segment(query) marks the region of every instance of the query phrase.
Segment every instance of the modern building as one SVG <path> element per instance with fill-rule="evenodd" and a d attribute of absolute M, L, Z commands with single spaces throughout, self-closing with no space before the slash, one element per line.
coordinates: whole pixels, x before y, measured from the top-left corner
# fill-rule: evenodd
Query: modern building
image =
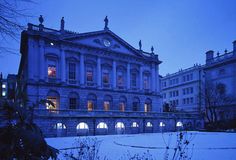
<path fill-rule="evenodd" d="M 28 29 L 22 32 L 21 37 L 21 44 L 20 51 L 22 56 L 18 73 L 19 81 L 18 88 L 22 89 L 32 103 L 36 104 L 35 121 L 42 129 L 46 136 L 53 136 L 58 135 L 59 130 L 64 130 L 59 135 L 87 135 L 104 134 L 127 133 L 155 132 L 160 131 L 160 127 L 166 126 L 166 130 L 175 130 L 177 122 L 185 123 L 195 129 L 195 126 L 202 127 L 202 120 L 199 114 L 188 115 L 182 114 L 177 115 L 171 114 L 162 114 L 162 108 L 159 81 L 159 64 L 161 63 L 152 46 L 150 53 L 143 51 L 141 41 L 139 41 L 139 49 L 136 49 L 114 33 L 108 27 L 108 20 L 106 16 L 105 21 L 105 26 L 103 30 L 99 31 L 84 33 L 78 33 L 65 30 L 64 25 L 64 18 L 62 18 L 60 30 L 43 27 L 43 17 L 39 16 L 40 25 L 28 24 Z M 37 103 L 42 99 L 46 99 L 52 102 L 44 106 Z"/>
<path fill-rule="evenodd" d="M 203 70 L 201 65 L 197 64 L 196 63 L 193 67 L 185 69 L 181 69 L 177 72 L 172 74 L 166 74 L 168 75 L 162 77 L 161 80 L 161 95 L 162 93 L 164 111 L 185 112 L 200 112 L 203 107 L 203 102 L 201 101 L 200 94 L 202 90 L 202 87 L 204 79 L 204 75 Z"/>

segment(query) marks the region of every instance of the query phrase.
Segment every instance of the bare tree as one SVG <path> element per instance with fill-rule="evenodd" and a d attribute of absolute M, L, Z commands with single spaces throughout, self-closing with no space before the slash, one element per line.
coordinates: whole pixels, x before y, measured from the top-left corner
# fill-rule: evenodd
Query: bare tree
<path fill-rule="evenodd" d="M 25 2 L 29 3 L 28 2 L 32 3 L 34 1 L 28 0 L 0 0 L 0 38 L 1 42 L 0 47 L 0 53 L 9 53 L 16 54 L 13 49 L 2 44 L 4 43 L 2 42 L 6 43 L 11 40 L 16 40 L 16 42 L 19 38 L 20 33 L 24 28 L 24 27 L 21 23 L 22 19 L 26 17 L 28 17 L 30 16 L 26 14 L 26 9 L 23 9 L 21 6 L 22 3 Z"/>
<path fill-rule="evenodd" d="M 208 124 L 210 128 L 214 129 L 218 128 L 218 122 L 223 119 L 221 119 L 219 117 L 220 113 L 219 115 L 220 108 L 222 108 L 222 106 L 228 106 L 232 105 L 235 100 L 235 98 L 231 95 L 226 94 L 226 88 L 224 84 L 222 83 L 207 83 L 206 82 L 204 91 L 201 93 L 201 97 L 205 104 L 205 117 Z"/>

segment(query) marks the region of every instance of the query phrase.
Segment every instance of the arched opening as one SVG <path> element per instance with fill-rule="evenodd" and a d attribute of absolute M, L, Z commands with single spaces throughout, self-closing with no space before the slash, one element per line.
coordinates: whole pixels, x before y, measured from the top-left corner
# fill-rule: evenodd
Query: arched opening
<path fill-rule="evenodd" d="M 132 134 L 136 134 L 139 133 L 139 124 L 136 122 L 132 122 L 131 127 L 131 132 Z"/>
<path fill-rule="evenodd" d="M 92 111 L 92 110 L 96 109 L 97 99 L 96 95 L 94 94 L 89 94 L 87 97 L 87 107 L 88 111 Z"/>
<path fill-rule="evenodd" d="M 131 110 L 135 111 L 139 111 L 140 105 L 140 101 L 138 97 L 134 97 L 133 101 L 132 106 L 133 109 Z"/>
<path fill-rule="evenodd" d="M 55 110 L 59 109 L 60 101 L 60 96 L 58 92 L 56 91 L 51 90 L 51 91 L 48 92 L 47 96 L 47 100 L 48 102 L 46 104 L 46 109 L 51 110 Z"/>
<path fill-rule="evenodd" d="M 69 109 L 78 109 L 79 97 L 79 95 L 75 92 L 71 92 L 68 97 L 69 97 Z"/>
<path fill-rule="evenodd" d="M 183 127 L 183 123 L 180 121 L 179 120 L 176 124 L 176 127 Z"/>
<path fill-rule="evenodd" d="M 166 126 L 164 122 L 160 122 L 159 124 L 159 128 L 162 133 L 165 129 L 165 125 Z"/>
<path fill-rule="evenodd" d="M 106 95 L 104 98 L 103 106 L 105 111 L 109 111 L 111 109 L 112 103 L 112 97 L 110 95 Z"/>
<path fill-rule="evenodd" d="M 145 127 L 145 132 L 148 133 L 152 133 L 153 131 L 153 124 L 149 121 L 150 122 L 146 122 Z"/>
<path fill-rule="evenodd" d="M 76 131 L 78 136 L 82 136 L 90 134 L 89 133 L 89 129 L 88 124 L 84 122 L 80 122 L 76 127 Z"/>
<path fill-rule="evenodd" d="M 101 122 L 97 125 L 96 129 L 97 127 L 96 134 L 103 135 L 108 134 L 108 127 L 106 123 L 105 122 Z"/>
<path fill-rule="evenodd" d="M 116 132 L 118 134 L 124 134 L 125 132 L 125 126 L 123 122 L 117 122 L 115 126 Z"/>
<path fill-rule="evenodd" d="M 126 108 L 127 100 L 125 96 L 121 96 L 119 100 L 119 110 L 122 112 L 124 112 Z"/>
<path fill-rule="evenodd" d="M 152 110 L 152 103 L 151 99 L 147 98 L 145 101 L 144 108 L 144 112 L 151 112 Z"/>
<path fill-rule="evenodd" d="M 65 125 L 66 124 L 61 123 L 57 123 L 53 126 L 53 130 L 54 129 L 56 133 L 56 137 L 60 137 L 68 135 L 67 134 L 67 129 Z"/>

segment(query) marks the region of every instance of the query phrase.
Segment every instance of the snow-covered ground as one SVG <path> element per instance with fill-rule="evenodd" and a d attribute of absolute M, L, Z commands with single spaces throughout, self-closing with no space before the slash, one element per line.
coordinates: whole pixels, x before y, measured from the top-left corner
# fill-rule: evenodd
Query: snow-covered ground
<path fill-rule="evenodd" d="M 151 133 L 149 134 L 123 135 L 116 135 L 96 136 L 97 140 L 101 141 L 101 145 L 99 150 L 99 154 L 101 157 L 106 156 L 110 160 L 119 160 L 120 158 L 128 153 L 133 154 L 137 153 L 141 154 L 148 151 L 155 159 L 159 160 L 163 160 L 165 153 L 167 144 L 171 148 L 176 146 L 176 133 L 167 133 L 163 134 L 159 133 Z M 188 147 L 189 156 L 193 150 L 192 157 L 193 160 L 236 160 L 236 133 L 205 132 L 188 132 L 187 139 L 191 141 Z M 59 156 L 62 159 L 64 151 L 63 149 L 75 147 L 75 142 L 78 137 L 64 137 L 62 138 L 46 138 L 48 144 L 58 149 L 62 149 Z M 170 149 L 169 155 L 170 155 L 169 159 L 173 155 L 174 149 Z M 70 152 L 71 148 L 66 151 Z M 88 138 L 94 138 L 93 136 Z"/>

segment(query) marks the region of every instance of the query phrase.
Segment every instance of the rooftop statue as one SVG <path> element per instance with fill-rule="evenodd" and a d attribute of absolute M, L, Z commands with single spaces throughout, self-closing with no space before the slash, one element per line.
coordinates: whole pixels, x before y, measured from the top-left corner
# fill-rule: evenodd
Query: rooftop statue
<path fill-rule="evenodd" d="M 151 49 L 151 53 L 154 54 L 154 47 L 152 45 Z"/>
<path fill-rule="evenodd" d="M 139 50 L 142 50 L 142 43 L 140 39 L 139 44 Z"/>
<path fill-rule="evenodd" d="M 65 24 L 64 17 L 62 17 L 61 22 L 61 29 L 63 32 Z"/>
<path fill-rule="evenodd" d="M 108 23 L 109 21 L 107 17 L 107 15 L 104 20 L 105 24 L 104 30 L 105 29 L 110 29 L 108 27 Z"/>
<path fill-rule="evenodd" d="M 44 21 L 43 17 L 44 16 L 40 15 L 39 19 L 40 25 L 41 23 L 41 26 Z"/>

